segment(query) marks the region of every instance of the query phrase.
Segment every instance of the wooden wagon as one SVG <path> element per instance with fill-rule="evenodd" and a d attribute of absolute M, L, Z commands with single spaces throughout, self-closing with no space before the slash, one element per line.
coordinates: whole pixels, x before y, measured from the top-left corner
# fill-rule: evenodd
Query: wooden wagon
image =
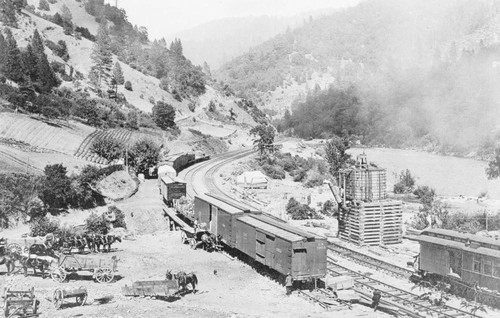
<path fill-rule="evenodd" d="M 54 305 L 56 309 L 59 309 L 63 304 L 65 299 L 71 298 L 75 298 L 76 304 L 80 306 L 82 306 L 86 303 L 88 295 L 87 289 L 83 287 L 79 287 L 78 289 L 66 290 L 61 289 L 57 289 L 54 291 L 53 300 Z"/>
<path fill-rule="evenodd" d="M 23 317 L 33 317 L 38 316 L 37 312 L 38 308 L 38 302 L 36 299 L 34 292 L 34 287 L 28 290 L 10 290 L 10 288 L 6 288 L 4 292 L 4 311 L 5 317 L 12 317 L 16 315 Z"/>
<path fill-rule="evenodd" d="M 126 296 L 142 296 L 166 298 L 175 295 L 179 290 L 179 286 L 177 280 L 160 280 L 156 281 L 138 281 L 134 282 L 131 286 L 125 285 L 122 289 L 122 293 Z"/>
<path fill-rule="evenodd" d="M 54 266 L 50 269 L 50 274 L 52 279 L 58 282 L 65 282 L 68 273 L 75 273 L 79 271 L 85 271 L 92 272 L 94 280 L 100 283 L 109 283 L 113 281 L 115 271 L 116 273 L 118 260 L 116 256 L 109 258 L 102 258 L 94 256 L 86 256 L 71 254 L 68 255 L 64 254 L 59 257 L 58 264 Z"/>

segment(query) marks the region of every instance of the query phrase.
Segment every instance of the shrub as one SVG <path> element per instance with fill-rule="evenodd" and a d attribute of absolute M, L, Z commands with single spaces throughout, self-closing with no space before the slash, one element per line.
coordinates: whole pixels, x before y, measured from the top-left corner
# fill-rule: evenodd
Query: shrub
<path fill-rule="evenodd" d="M 58 221 L 47 217 L 42 217 L 40 218 L 32 219 L 29 225 L 30 227 L 30 235 L 33 236 L 44 236 L 50 233 L 53 233 L 58 231 L 60 225 Z"/>
<path fill-rule="evenodd" d="M 79 33 L 82 36 L 87 39 L 94 42 L 95 40 L 95 36 L 91 34 L 89 30 L 87 28 L 83 27 L 78 27 L 78 25 L 75 29 L 75 32 Z"/>
<path fill-rule="evenodd" d="M 324 215 L 331 216 L 336 216 L 338 213 L 338 207 L 336 203 L 332 200 L 328 200 L 324 202 L 322 206 L 321 211 Z"/>
<path fill-rule="evenodd" d="M 127 90 L 132 91 L 133 89 L 132 90 L 132 85 L 130 81 L 126 81 L 124 85 L 124 88 Z"/>
<path fill-rule="evenodd" d="M 51 107 L 43 107 L 41 112 L 43 116 L 49 119 L 53 119 L 61 117 L 61 113 L 57 108 Z"/>
<path fill-rule="evenodd" d="M 98 215 L 94 213 L 93 213 L 85 220 L 85 224 L 86 232 L 88 233 L 103 234 L 107 234 L 108 230 L 107 224 L 102 215 Z"/>
<path fill-rule="evenodd" d="M 413 191 L 415 184 L 415 180 L 411 173 L 408 169 L 401 171 L 399 175 L 399 180 L 394 186 L 394 193 L 399 194 L 406 193 L 410 193 Z"/>
<path fill-rule="evenodd" d="M 122 156 L 124 148 L 125 148 L 124 144 L 120 141 L 116 139 L 112 138 L 99 138 L 94 141 L 91 146 L 91 152 L 92 152 L 110 161 L 120 158 Z"/>
<path fill-rule="evenodd" d="M 50 6 L 48 2 L 46 1 L 48 0 L 40 0 L 39 3 L 39 5 L 38 9 L 44 11 L 50 11 Z"/>
<path fill-rule="evenodd" d="M 308 188 L 310 188 L 322 185 L 324 181 L 324 174 L 319 173 L 317 170 L 311 170 L 307 175 L 307 177 L 304 183 L 304 186 Z"/>
<path fill-rule="evenodd" d="M 188 108 L 191 112 L 195 112 L 196 107 L 196 103 L 195 102 L 191 102 L 188 104 Z"/>
<path fill-rule="evenodd" d="M 125 220 L 125 214 L 120 209 L 115 206 L 110 206 L 109 208 L 108 206 L 108 211 L 110 211 L 114 212 L 116 218 L 114 222 L 112 222 L 114 228 L 115 227 L 127 228 Z"/>
<path fill-rule="evenodd" d="M 285 176 L 285 172 L 282 167 L 278 166 L 274 166 L 269 164 L 264 164 L 262 167 L 263 170 L 266 175 L 273 179 L 284 179 L 286 175 Z"/>
<path fill-rule="evenodd" d="M 290 215 L 293 220 L 299 220 L 310 219 L 316 217 L 316 213 L 314 209 L 305 204 L 300 203 L 292 197 L 287 204 L 286 209 L 287 213 Z"/>
<path fill-rule="evenodd" d="M 423 205 L 431 205 L 434 200 L 435 200 L 436 194 L 435 189 L 432 188 L 428 186 L 419 186 L 414 190 L 413 194 L 417 196 L 420 200 Z"/>

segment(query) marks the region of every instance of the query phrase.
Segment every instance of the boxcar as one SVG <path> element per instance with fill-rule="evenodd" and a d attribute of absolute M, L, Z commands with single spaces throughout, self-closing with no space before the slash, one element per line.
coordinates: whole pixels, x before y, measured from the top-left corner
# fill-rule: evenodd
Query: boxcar
<path fill-rule="evenodd" d="M 234 222 L 237 217 L 242 215 L 246 212 L 251 212 L 248 210 L 244 210 L 238 207 L 233 206 L 212 197 L 205 195 L 199 195 L 194 197 L 194 206 L 193 210 L 195 219 L 197 220 L 199 224 L 204 223 L 207 225 L 207 230 L 216 235 L 220 235 L 224 243 L 230 247 L 234 247 L 233 226 Z"/>
<path fill-rule="evenodd" d="M 161 178 L 161 184 L 160 191 L 164 201 L 167 206 L 171 207 L 174 199 L 179 199 L 186 196 L 186 182 L 178 177 L 173 178 L 167 175 L 166 175 Z"/>
<path fill-rule="evenodd" d="M 483 237 L 475 235 L 448 230 L 438 229 L 431 229 L 423 231 L 419 236 L 411 238 L 420 242 L 419 270 L 446 276 L 460 277 L 461 280 L 471 285 L 476 282 L 480 286 L 495 290 L 500 291 L 500 241 L 492 238 Z"/>
<path fill-rule="evenodd" d="M 306 280 L 317 278 L 324 277 L 326 273 L 326 240 L 311 238 L 307 238 L 274 225 L 265 222 L 251 214 L 237 217 L 234 224 L 235 242 L 235 248 L 239 250 L 262 264 L 283 274 L 290 272 L 292 276 L 295 280 Z"/>

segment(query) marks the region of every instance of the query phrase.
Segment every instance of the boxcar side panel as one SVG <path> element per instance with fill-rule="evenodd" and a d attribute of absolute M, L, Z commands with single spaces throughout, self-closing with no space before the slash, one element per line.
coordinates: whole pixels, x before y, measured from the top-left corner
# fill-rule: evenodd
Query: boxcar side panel
<path fill-rule="evenodd" d="M 275 246 L 275 242 L 277 238 L 274 235 L 266 234 L 265 245 L 265 265 L 271 268 L 275 268 L 275 251 L 276 253 Z"/>
<path fill-rule="evenodd" d="M 232 229 L 233 224 L 232 220 L 233 216 L 225 211 L 220 209 L 218 211 L 218 220 L 217 230 L 218 230 L 216 234 L 221 236 L 225 243 L 226 244 L 231 247 L 234 247 L 235 242 L 235 238 L 233 238 Z"/>
<path fill-rule="evenodd" d="M 235 248 L 247 255 L 255 259 L 256 259 L 256 232 L 255 228 L 236 219 L 234 223 Z"/>
<path fill-rule="evenodd" d="M 326 239 L 316 238 L 315 240 L 310 242 L 306 242 L 307 254 L 307 259 L 306 261 L 309 272 L 309 275 L 318 277 L 322 277 L 326 275 L 327 260 L 327 248 L 326 250 L 327 243 Z"/>
<path fill-rule="evenodd" d="M 438 274 L 445 275 L 449 273 L 450 264 L 449 263 L 449 257 L 445 247 L 434 244 L 432 244 L 425 242 L 421 242 L 420 247 L 420 269 Z"/>
<path fill-rule="evenodd" d="M 285 275 L 289 272 L 292 273 L 292 243 L 288 241 L 281 238 L 277 237 L 275 243 L 275 253 L 274 268 L 279 272 Z M 293 278 L 293 273 L 292 276 Z"/>
<path fill-rule="evenodd" d="M 197 219 L 199 223 L 205 223 L 209 226 L 210 205 L 210 204 L 196 197 L 195 197 L 193 210 L 194 212 L 195 219 Z"/>

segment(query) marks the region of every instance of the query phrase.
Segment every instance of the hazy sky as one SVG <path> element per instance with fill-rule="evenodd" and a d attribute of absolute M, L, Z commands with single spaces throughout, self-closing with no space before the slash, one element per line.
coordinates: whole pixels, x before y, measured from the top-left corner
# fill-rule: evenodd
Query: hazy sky
<path fill-rule="evenodd" d="M 290 16 L 309 11 L 325 8 L 339 8 L 357 4 L 360 0 L 175 0 L 118 0 L 118 6 L 125 9 L 130 21 L 134 24 L 147 27 L 151 38 L 160 38 L 166 35 L 189 29 L 206 22 L 226 17 L 256 16 L 260 15 L 279 16 Z M 109 3 L 115 5 L 115 0 L 105 0 Z"/>

